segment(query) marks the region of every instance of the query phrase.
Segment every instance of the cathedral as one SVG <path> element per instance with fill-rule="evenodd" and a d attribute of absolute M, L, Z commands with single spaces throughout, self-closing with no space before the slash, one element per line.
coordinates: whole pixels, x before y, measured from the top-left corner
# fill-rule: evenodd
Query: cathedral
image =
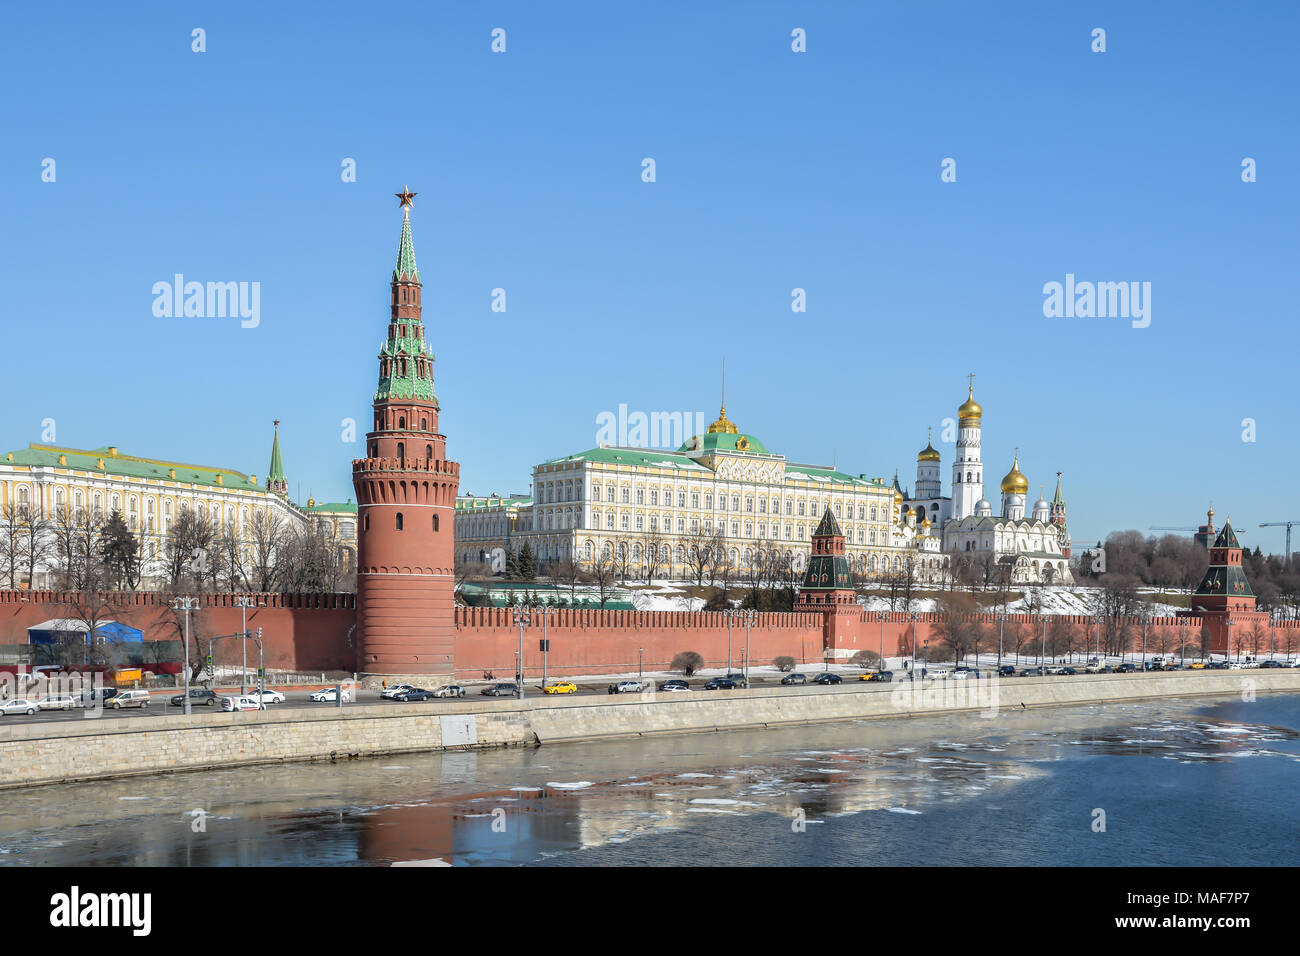
<path fill-rule="evenodd" d="M 903 495 L 903 518 L 922 528 L 937 540 L 938 549 L 948 555 L 954 571 L 964 564 L 974 573 L 986 572 L 989 579 L 996 577 L 1000 566 L 1010 568 L 1009 582 L 1015 584 L 1073 584 L 1069 566 L 1070 542 L 1066 525 L 1066 508 L 1058 472 L 1054 498 L 1050 503 L 1041 495 L 1026 514 L 1029 482 L 1020 469 L 1017 451 L 1010 470 L 1001 481 L 1000 515 L 996 516 L 984 493 L 983 461 L 981 456 L 982 408 L 974 399 L 972 383 L 967 400 L 958 407 L 958 428 L 950 497 L 941 495 L 941 456 L 929 440 L 917 457 L 915 496 Z"/>

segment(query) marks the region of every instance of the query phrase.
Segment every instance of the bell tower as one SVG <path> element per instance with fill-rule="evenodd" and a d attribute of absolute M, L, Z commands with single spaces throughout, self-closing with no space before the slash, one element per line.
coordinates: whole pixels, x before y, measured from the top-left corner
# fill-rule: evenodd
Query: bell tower
<path fill-rule="evenodd" d="M 358 503 L 357 619 L 359 672 L 366 678 L 417 677 L 428 684 L 431 677 L 452 678 L 454 659 L 453 517 L 460 465 L 445 458 L 445 437 L 438 431 L 439 404 L 435 394 L 432 369 L 434 358 L 425 338 L 421 304 L 422 285 L 415 257 L 409 216 L 415 194 L 406 189 L 397 194 L 404 213 L 397 260 L 391 279 L 390 316 L 386 338 L 378 354 L 379 376 L 373 403 L 373 430 L 367 434 L 365 456 L 353 461 L 353 481 Z"/>

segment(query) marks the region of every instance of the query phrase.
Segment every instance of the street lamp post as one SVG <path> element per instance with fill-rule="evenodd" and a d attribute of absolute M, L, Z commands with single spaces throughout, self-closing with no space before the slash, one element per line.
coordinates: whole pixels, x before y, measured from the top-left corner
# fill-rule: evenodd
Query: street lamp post
<path fill-rule="evenodd" d="M 189 597 L 176 598 L 173 607 L 184 612 L 185 616 L 184 633 L 184 713 L 187 715 L 191 714 L 190 685 L 189 640 L 190 613 L 198 609 L 199 603 L 197 598 Z"/>
<path fill-rule="evenodd" d="M 643 676 L 643 655 L 644 649 L 640 647 L 638 649 L 638 677 L 640 680 Z"/>
<path fill-rule="evenodd" d="M 885 612 L 880 612 L 880 651 L 878 668 L 883 671 L 885 668 L 885 661 L 883 653 L 884 641 L 884 634 Z"/>
<path fill-rule="evenodd" d="M 746 689 L 749 684 L 748 678 L 750 659 L 749 645 L 751 624 L 756 618 L 756 610 L 750 609 L 744 613 L 745 631 L 745 661 L 743 670 L 744 674 Z"/>
<path fill-rule="evenodd" d="M 549 604 L 545 604 L 537 610 L 542 619 L 543 629 L 542 647 L 543 657 L 543 679 L 542 683 L 543 689 L 545 689 L 547 678 L 547 671 L 549 648 L 549 643 L 547 639 L 547 623 L 549 616 L 553 609 Z"/>
<path fill-rule="evenodd" d="M 728 626 L 728 652 L 727 673 L 730 673 L 732 668 L 732 621 L 735 613 L 735 609 L 729 607 L 726 611 Z"/>
<path fill-rule="evenodd" d="M 251 607 L 262 606 L 248 596 L 244 595 L 236 599 L 235 605 L 241 607 L 241 615 L 242 621 L 241 632 L 243 636 L 241 640 L 242 666 L 241 677 L 241 696 L 246 694 L 247 676 L 247 664 L 246 641 L 248 636 L 247 623 L 247 609 Z"/>
<path fill-rule="evenodd" d="M 523 638 L 525 625 L 530 623 L 530 613 L 528 608 L 515 608 L 513 614 L 515 623 L 519 628 L 519 643 L 517 677 L 517 698 L 522 701 L 525 695 L 524 680 L 524 649 Z"/>
<path fill-rule="evenodd" d="M 999 622 L 999 646 L 997 664 L 999 675 L 1001 670 L 1003 651 L 1004 627 L 1006 617 L 1005 606 L 1004 610 L 1000 613 L 998 618 Z"/>

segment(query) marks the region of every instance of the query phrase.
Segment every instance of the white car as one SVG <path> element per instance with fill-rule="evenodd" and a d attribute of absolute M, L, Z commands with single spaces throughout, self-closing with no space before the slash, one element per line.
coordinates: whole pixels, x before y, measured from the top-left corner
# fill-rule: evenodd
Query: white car
<path fill-rule="evenodd" d="M 946 669 L 939 669 L 935 670 L 928 670 L 925 676 L 928 679 L 936 680 L 939 679 L 948 679 L 950 676 L 950 672 Z"/>
<path fill-rule="evenodd" d="M 286 699 L 284 694 L 273 690 L 267 689 L 260 691 L 253 689 L 248 692 L 247 696 L 255 700 L 259 700 L 263 703 L 283 703 Z"/>
<path fill-rule="evenodd" d="M 396 699 L 397 695 L 405 693 L 406 691 L 418 689 L 413 685 L 403 683 L 383 689 L 380 694 L 380 699 Z M 314 695 L 311 700 L 317 700 Z"/>
<path fill-rule="evenodd" d="M 40 707 L 37 702 L 24 698 L 17 698 L 0 702 L 0 715 L 19 714 L 35 715 Z"/>
<path fill-rule="evenodd" d="M 83 706 L 82 700 L 79 696 L 67 695 L 48 695 L 38 702 L 39 710 L 69 710 Z"/>
<path fill-rule="evenodd" d="M 228 712 L 256 710 L 266 710 L 266 705 L 254 697 L 245 695 L 246 696 L 229 696 L 221 698 L 222 710 Z"/>
<path fill-rule="evenodd" d="M 461 698 L 465 696 L 465 687 L 453 684 L 436 688 L 432 693 L 435 698 Z"/>
<path fill-rule="evenodd" d="M 1244 669 L 1246 665 L 1245 665 L 1240 662 L 1236 661 L 1231 661 L 1228 665 L 1228 670 L 1235 670 Z"/>
<path fill-rule="evenodd" d="M 1084 667 L 1085 673 L 1093 674 L 1102 673 L 1106 665 L 1104 663 L 1096 661 L 1091 661 Z"/>
<path fill-rule="evenodd" d="M 309 695 L 312 702 L 328 702 L 337 703 L 336 688 L 329 688 Z M 342 702 L 351 702 L 352 698 L 349 691 L 342 690 Z"/>

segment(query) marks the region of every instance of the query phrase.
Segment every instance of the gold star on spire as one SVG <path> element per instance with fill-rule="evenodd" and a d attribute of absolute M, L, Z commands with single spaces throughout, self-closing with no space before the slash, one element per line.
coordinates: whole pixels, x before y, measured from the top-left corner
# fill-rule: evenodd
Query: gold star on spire
<path fill-rule="evenodd" d="M 394 195 L 400 200 L 400 206 L 403 208 L 413 206 L 412 200 L 418 194 L 409 191 L 409 186 L 404 186 L 404 191 Z"/>

